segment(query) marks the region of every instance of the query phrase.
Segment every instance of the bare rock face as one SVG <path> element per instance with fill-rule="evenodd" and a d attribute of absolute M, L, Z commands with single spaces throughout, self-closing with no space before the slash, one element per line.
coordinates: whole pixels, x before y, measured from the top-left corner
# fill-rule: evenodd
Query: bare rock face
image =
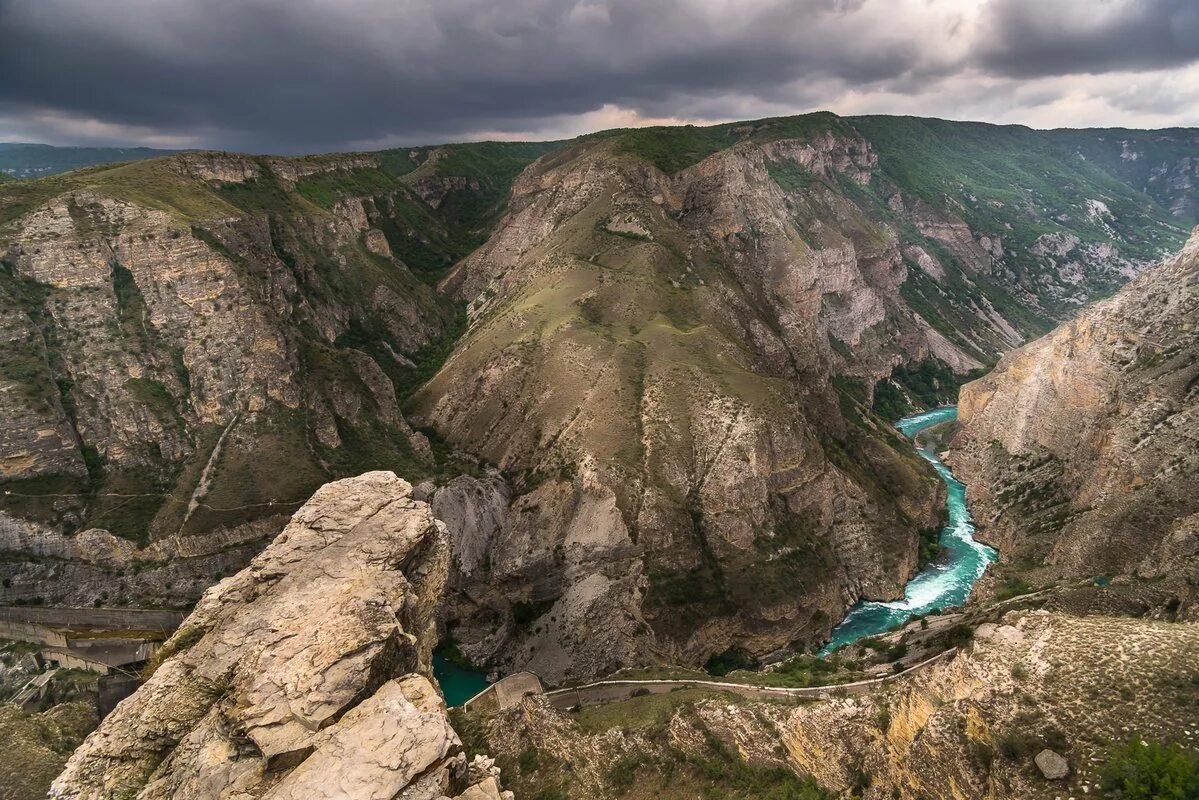
<path fill-rule="evenodd" d="M 444 527 L 433 519 L 428 505 L 412 500 L 410 485 L 390 472 L 374 472 L 324 485 L 294 516 L 286 528 L 245 570 L 211 588 L 164 649 L 165 658 L 144 686 L 118 707 L 73 755 L 50 792 L 54 798 L 381 798 L 450 796 L 465 788 L 467 766 L 439 695 L 427 678 L 434 639 L 433 616 L 449 572 L 449 549 Z"/>
<path fill-rule="evenodd" d="M 481 479 L 462 474 L 436 490 L 431 499 L 431 506 L 437 519 L 445 523 L 450 534 L 455 572 L 462 579 L 469 579 L 487 568 L 487 560 L 494 540 L 506 524 L 511 492 L 506 483 L 498 476 L 490 476 Z"/>
<path fill-rule="evenodd" d="M 212 153 L 191 153 L 131 166 L 142 195 L 104 171 L 47 186 L 40 200 L 4 217 L 0 230 L 0 413 L 0 535 L 23 525 L 40 532 L 33 548 L 7 547 L 28 558 L 5 560 L 3 601 L 42 599 L 49 603 L 190 602 L 217 576 L 239 570 L 315 489 L 329 480 L 377 467 L 420 471 L 433 461 L 427 440 L 410 428 L 398 407 L 394 376 L 415 366 L 408 358 L 440 333 L 447 310 L 390 249 L 407 242 L 387 196 L 342 196 L 327 209 L 304 202 L 296 187 L 312 174 L 372 167 L 374 157 L 291 161 Z M 202 558 L 119 584 L 94 573 L 84 548 L 48 542 L 96 527 L 142 547 L 163 544 L 163 554 L 141 553 L 139 559 L 162 562 L 183 554 Z M 208 536 L 238 539 L 239 551 L 203 546 Z M 265 186 L 275 194 L 272 214 L 262 213 L 255 199 Z M 169 544 L 194 536 L 198 540 L 180 549 Z M 49 560 L 56 546 L 67 562 Z"/>
<path fill-rule="evenodd" d="M 464 260 L 442 285 L 469 303 L 473 326 L 441 371 L 414 397 L 413 416 L 514 478 L 507 510 L 466 498 L 461 488 L 443 488 L 433 502 L 467 510 L 484 527 L 460 537 L 463 572 L 446 612 L 453 639 L 469 658 L 505 672 L 529 668 L 551 682 L 606 673 L 622 665 L 666 659 L 698 664 L 735 646 L 760 655 L 796 643 L 820 641 L 857 597 L 896 597 L 915 568 L 914 531 L 935 524 L 938 483 L 858 400 L 841 401 L 832 380 L 839 359 L 834 340 L 856 347 L 850 372 L 879 378 L 898 360 L 927 355 L 931 339 L 895 301 L 905 268 L 894 236 L 838 222 L 853 213 L 846 199 L 820 188 L 789 196 L 769 176 L 778 164 L 830 181 L 866 181 L 876 161 L 864 139 L 830 135 L 807 141 L 738 144 L 672 177 L 600 143 L 537 164 L 518 177 L 509 211 L 486 244 Z M 456 511 L 445 520 L 453 532 L 465 516 Z M 799 217 L 819 233 L 804 237 Z"/>
<path fill-rule="evenodd" d="M 1031 559 L 1045 576 L 1129 575 L 1160 580 L 1173 614 L 1196 615 L 1194 577 L 1199 567 L 1199 393 L 1199 232 L 1176 257 L 1138 277 L 1110 299 L 1096 304 L 1043 338 L 1005 356 L 991 375 L 963 387 L 951 462 L 968 487 L 981 535 L 1012 559 Z"/>

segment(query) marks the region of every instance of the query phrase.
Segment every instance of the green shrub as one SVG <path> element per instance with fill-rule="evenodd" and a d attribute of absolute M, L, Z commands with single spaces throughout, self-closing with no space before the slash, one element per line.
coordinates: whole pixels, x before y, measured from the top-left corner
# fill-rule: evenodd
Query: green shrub
<path fill-rule="evenodd" d="M 617 760 L 607 772 L 607 782 L 617 794 L 622 794 L 628 791 L 633 785 L 636 779 L 638 770 L 647 762 L 644 755 L 639 753 L 624 756 Z"/>
<path fill-rule="evenodd" d="M 752 657 L 744 650 L 736 647 L 732 647 L 722 653 L 714 655 L 709 659 L 704 669 L 712 675 L 723 676 L 737 669 L 746 669 L 755 665 Z"/>
<path fill-rule="evenodd" d="M 533 772 L 538 768 L 539 762 L 539 757 L 537 749 L 530 746 L 521 751 L 517 759 L 517 765 L 521 774 L 529 774 Z"/>
<path fill-rule="evenodd" d="M 1135 739 L 1115 752 L 1102 770 L 1100 784 L 1105 793 L 1127 800 L 1196 800 L 1199 796 L 1199 759 L 1176 746 L 1165 746 L 1159 743 Z"/>
<path fill-rule="evenodd" d="M 1025 729 L 1011 729 L 998 739 L 997 748 L 1000 755 L 1009 760 L 1019 760 L 1033 755 L 1042 748 L 1042 743 L 1039 737 Z"/>

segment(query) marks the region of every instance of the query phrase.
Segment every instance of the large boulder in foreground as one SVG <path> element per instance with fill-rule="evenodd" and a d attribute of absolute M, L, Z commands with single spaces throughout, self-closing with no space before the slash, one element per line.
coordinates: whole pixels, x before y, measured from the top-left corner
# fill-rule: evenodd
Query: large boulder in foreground
<path fill-rule="evenodd" d="M 426 677 L 435 638 L 433 616 L 448 575 L 449 547 L 443 525 L 434 519 L 427 504 L 412 499 L 410 485 L 389 472 L 375 472 L 325 485 L 302 507 L 275 541 L 244 570 L 211 588 L 163 650 L 165 657 L 143 688 L 120 705 L 73 755 L 50 791 L 54 798 L 357 798 L 438 797 L 466 789 L 467 772 L 460 742 L 447 720 L 443 701 Z"/>

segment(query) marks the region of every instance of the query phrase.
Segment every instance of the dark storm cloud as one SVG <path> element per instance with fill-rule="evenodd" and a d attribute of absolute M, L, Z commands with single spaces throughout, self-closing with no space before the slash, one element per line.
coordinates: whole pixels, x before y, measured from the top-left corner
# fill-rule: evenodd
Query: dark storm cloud
<path fill-rule="evenodd" d="M 836 34 L 862 3 L 819 0 L 761 3 L 612 0 L 444 0 L 348 3 L 341 0 L 282 0 L 185 2 L 173 0 L 0 0 L 0 76 L 0 113 L 7 116 L 55 113 L 166 134 L 207 131 L 219 146 L 310 149 L 404 134 L 448 136 L 463 131 L 521 129 L 534 120 L 591 111 L 606 103 L 667 109 L 673 96 L 709 97 L 729 93 L 764 94 L 803 75 L 866 83 L 895 76 L 919 62 L 919 46 L 885 31 L 866 31 L 854 41 Z"/>
<path fill-rule="evenodd" d="M 567 130 L 580 116 L 615 107 L 639 117 L 718 119 L 787 112 L 831 105 L 835 98 L 881 92 L 914 97 L 931 86 L 948 97 L 966 97 L 977 74 L 1053 74 L 1185 62 L 1196 41 L 1193 2 L 1157 0 L 1138 3 L 990 0 L 982 14 L 963 0 L 204 0 L 0 0 L 0 139 L 21 135 L 55 141 L 119 141 L 281 151 L 320 150 L 372 144 L 444 140 L 490 133 Z M 1170 55 L 1154 54 L 1150 42 L 1168 33 Z M 1120 50 L 1121 29 L 1136 31 Z"/>
<path fill-rule="evenodd" d="M 1002 73 L 1020 77 L 1170 68 L 1199 60 L 1199 2 L 1195 0 L 1058 0 L 995 0 L 982 19 L 988 38 L 982 42 L 981 64 Z"/>

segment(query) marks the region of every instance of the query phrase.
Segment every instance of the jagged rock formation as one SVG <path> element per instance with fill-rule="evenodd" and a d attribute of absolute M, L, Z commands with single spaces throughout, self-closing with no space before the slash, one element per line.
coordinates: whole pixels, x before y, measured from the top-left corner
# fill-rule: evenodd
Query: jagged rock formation
<path fill-rule="evenodd" d="M 166 646 L 161 661 L 145 685 L 121 704 L 76 751 L 50 791 L 54 798 L 316 798 L 440 797 L 466 791 L 469 775 L 459 741 L 446 717 L 444 703 L 427 678 L 434 639 L 434 615 L 448 573 L 449 549 L 444 527 L 434 520 L 427 504 L 412 500 L 410 485 L 389 472 L 373 472 L 325 485 L 294 516 L 282 533 L 244 570 L 211 588 Z M 490 779 L 470 796 L 499 799 L 498 786 Z"/>
<path fill-rule="evenodd" d="M 1199 625 L 1022 611 L 1009 613 L 998 623 L 985 623 L 958 654 L 873 693 L 794 706 L 683 692 L 672 709 L 649 697 L 575 713 L 555 712 L 537 698 L 492 719 L 469 716 L 462 728 L 472 730 L 471 749 L 491 755 L 504 767 L 534 752 L 538 766 L 510 784 L 517 793 L 557 789 L 565 797 L 619 796 L 635 785 L 644 793 L 716 794 L 731 775 L 743 789 L 754 775 L 769 775 L 763 786 L 781 786 L 785 772 L 808 777 L 836 796 L 878 800 L 1084 797 L 1098 793 L 1097 778 L 1112 745 L 1138 736 L 1195 749 L 1193 665 L 1199 654 Z M 1070 772 L 1065 779 L 1047 780 L 1033 763 L 1046 748 L 1064 757 Z M 564 762 L 573 765 L 567 779 L 560 769 Z"/>
<path fill-rule="evenodd" d="M 1180 254 L 1137 278 L 1111 298 L 1096 304 L 1048 335 L 1003 357 L 992 374 L 963 388 L 959 408 L 960 429 L 953 442 L 952 467 L 967 484 L 974 515 L 982 523 L 980 535 L 1000 548 L 1005 560 L 1028 563 L 1034 580 L 1062 576 L 1132 575 L 1157 582 L 1164 611 L 1195 618 L 1199 568 L 1199 231 Z"/>

